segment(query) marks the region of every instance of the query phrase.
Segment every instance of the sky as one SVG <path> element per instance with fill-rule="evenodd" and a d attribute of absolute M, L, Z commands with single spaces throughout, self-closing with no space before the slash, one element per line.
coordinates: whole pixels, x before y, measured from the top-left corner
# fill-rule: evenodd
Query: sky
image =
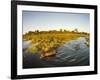
<path fill-rule="evenodd" d="M 72 31 L 73 30 L 77 28 L 79 31 L 85 32 L 89 32 L 90 22 L 90 15 L 87 13 L 76 13 L 60 12 L 54 12 L 38 11 L 23 11 L 22 14 L 22 20 L 23 24 L 22 22 L 23 28 L 23 34 L 29 31 L 33 31 L 37 30 L 44 31 L 53 30 L 57 30 L 64 29 Z"/>

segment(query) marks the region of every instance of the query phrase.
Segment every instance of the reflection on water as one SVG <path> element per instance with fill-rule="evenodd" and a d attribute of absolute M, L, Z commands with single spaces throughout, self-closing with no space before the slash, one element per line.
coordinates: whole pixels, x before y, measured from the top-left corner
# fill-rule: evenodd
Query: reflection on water
<path fill-rule="evenodd" d="M 36 68 L 49 67 L 53 67 L 68 66 L 84 66 L 89 65 L 89 46 L 86 45 L 87 40 L 86 39 L 85 37 L 81 37 L 76 40 L 73 40 L 68 42 L 62 46 L 58 48 L 57 49 L 57 55 L 55 57 L 44 59 L 40 59 L 40 54 L 34 54 L 27 52 L 27 48 L 31 45 L 31 41 L 24 41 L 23 44 L 23 68 Z"/>

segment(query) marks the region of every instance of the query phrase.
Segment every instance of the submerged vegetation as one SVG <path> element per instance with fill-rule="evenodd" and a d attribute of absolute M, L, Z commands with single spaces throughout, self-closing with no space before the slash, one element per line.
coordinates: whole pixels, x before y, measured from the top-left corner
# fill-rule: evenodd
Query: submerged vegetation
<path fill-rule="evenodd" d="M 49 56 L 55 56 L 56 54 L 56 49 L 61 46 L 67 42 L 72 41 L 70 40 L 74 40 L 80 37 L 85 37 L 87 41 L 87 43 L 85 43 L 89 48 L 89 38 L 90 34 L 85 32 L 78 32 L 78 30 L 76 29 L 73 31 L 68 31 L 60 29 L 62 30 L 58 31 L 54 30 L 50 31 L 41 31 L 37 30 L 35 31 L 31 31 L 23 35 L 23 40 L 26 41 L 31 40 L 32 43 L 31 44 L 28 48 L 27 50 L 29 50 L 27 51 L 35 54 L 36 53 L 41 53 L 41 54 L 40 58 L 49 57 L 47 56 L 51 57 Z M 80 46 L 75 47 L 77 48 Z"/>

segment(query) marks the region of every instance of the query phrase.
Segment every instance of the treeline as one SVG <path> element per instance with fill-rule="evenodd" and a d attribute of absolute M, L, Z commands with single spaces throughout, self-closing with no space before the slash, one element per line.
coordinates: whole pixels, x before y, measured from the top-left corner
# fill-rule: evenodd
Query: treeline
<path fill-rule="evenodd" d="M 89 36 L 89 33 L 85 32 L 79 32 L 78 29 L 75 29 L 71 31 L 63 29 L 58 30 L 60 31 L 55 30 L 43 31 L 36 30 L 34 31 L 30 31 L 25 34 L 35 34 L 48 33 L 71 33 L 84 34 L 88 34 Z"/>

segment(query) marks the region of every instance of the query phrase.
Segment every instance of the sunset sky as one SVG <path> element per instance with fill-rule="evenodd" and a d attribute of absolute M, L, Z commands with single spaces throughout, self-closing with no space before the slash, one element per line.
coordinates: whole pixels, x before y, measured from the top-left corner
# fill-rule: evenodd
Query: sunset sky
<path fill-rule="evenodd" d="M 70 30 L 74 30 L 76 28 L 80 31 L 85 32 L 89 32 L 90 22 L 90 15 L 87 13 L 75 13 L 59 12 L 47 12 L 41 11 L 43 12 L 37 11 L 23 11 L 22 15 L 22 19 L 23 23 L 22 22 L 23 28 L 23 34 L 29 31 L 33 31 L 38 30 L 42 31 L 55 30 L 63 29 Z"/>

